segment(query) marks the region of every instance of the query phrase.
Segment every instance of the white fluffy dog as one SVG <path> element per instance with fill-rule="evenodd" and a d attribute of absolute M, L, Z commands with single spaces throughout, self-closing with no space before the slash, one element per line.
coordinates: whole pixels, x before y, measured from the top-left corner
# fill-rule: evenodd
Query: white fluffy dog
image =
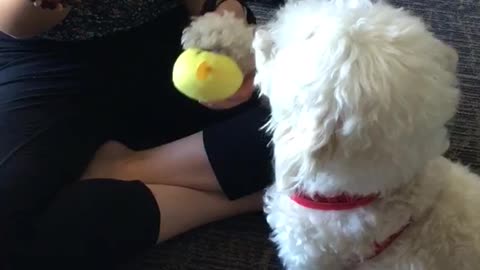
<path fill-rule="evenodd" d="M 279 255 L 288 270 L 307 270 L 311 269 L 332 270 L 344 269 L 369 270 L 480 270 L 480 178 L 466 168 L 442 157 L 449 144 L 446 123 L 454 116 L 459 97 L 456 81 L 457 54 L 454 50 L 436 38 L 418 17 L 388 4 L 359 0 L 300 0 L 290 2 L 280 9 L 272 21 L 256 31 L 254 42 L 257 70 L 256 83 L 270 102 L 272 114 L 268 127 L 273 136 L 276 180 L 265 196 L 267 219 L 273 230 L 273 241 L 278 245 Z"/>

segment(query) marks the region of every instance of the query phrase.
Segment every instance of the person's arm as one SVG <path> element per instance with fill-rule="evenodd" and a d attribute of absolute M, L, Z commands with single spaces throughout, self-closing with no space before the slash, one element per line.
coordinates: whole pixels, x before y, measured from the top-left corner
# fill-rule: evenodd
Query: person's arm
<path fill-rule="evenodd" d="M 67 15 L 70 9 L 69 8 L 52 10 L 35 7 L 29 0 L 0 0 L 0 31 L 10 36 L 17 38 L 28 38 L 36 36 L 48 30 L 61 22 Z"/>

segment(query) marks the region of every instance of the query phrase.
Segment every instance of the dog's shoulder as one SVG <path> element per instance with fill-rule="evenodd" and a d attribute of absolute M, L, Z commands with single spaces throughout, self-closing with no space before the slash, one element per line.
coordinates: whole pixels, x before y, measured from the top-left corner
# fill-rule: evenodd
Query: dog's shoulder
<path fill-rule="evenodd" d="M 431 166 L 431 170 L 437 170 L 438 177 L 442 178 L 439 182 L 443 187 L 437 198 L 430 214 L 421 225 L 418 231 L 416 242 L 418 246 L 431 251 L 430 253 L 434 258 L 435 263 L 439 267 L 433 269 L 459 269 L 472 270 L 477 269 L 480 264 L 480 216 L 480 177 L 466 166 L 460 163 L 442 157 L 437 160 Z M 447 265 L 454 266 L 453 268 L 445 268 Z M 429 232 L 427 235 L 420 232 Z"/>

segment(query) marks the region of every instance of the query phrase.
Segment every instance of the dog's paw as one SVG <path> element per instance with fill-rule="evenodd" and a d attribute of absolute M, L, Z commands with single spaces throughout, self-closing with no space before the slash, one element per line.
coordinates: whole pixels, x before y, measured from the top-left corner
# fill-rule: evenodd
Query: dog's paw
<path fill-rule="evenodd" d="M 223 54 L 233 58 L 244 72 L 248 72 L 253 70 L 254 64 L 252 60 L 252 50 L 251 48 L 254 35 L 254 30 L 253 26 L 247 24 L 244 19 L 236 18 L 233 13 L 225 12 L 224 14 L 208 13 L 202 16 L 195 18 L 189 26 L 184 31 L 182 37 L 182 44 L 184 49 L 191 48 L 197 48 Z"/>

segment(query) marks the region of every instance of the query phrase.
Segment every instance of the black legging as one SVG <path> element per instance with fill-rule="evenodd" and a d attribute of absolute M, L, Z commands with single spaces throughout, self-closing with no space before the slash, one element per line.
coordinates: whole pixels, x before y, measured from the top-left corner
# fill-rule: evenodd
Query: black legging
<path fill-rule="evenodd" d="M 98 147 L 109 139 L 119 140 L 134 149 L 144 149 L 160 145 L 202 130 L 207 153 L 225 194 L 233 199 L 255 192 L 265 187 L 271 179 L 270 152 L 267 146 L 269 139 L 259 130 L 268 118 L 268 110 L 255 99 L 249 103 L 228 111 L 212 111 L 180 95 L 171 85 L 171 67 L 180 52 L 179 42 L 182 29 L 188 22 L 188 16 L 182 9 L 170 12 L 157 21 L 134 30 L 98 40 L 68 43 L 39 40 L 17 41 L 2 35 L 0 39 L 0 246 L 0 254 L 7 255 L 10 263 L 32 264 L 38 266 L 49 258 L 56 258 L 48 262 L 60 265 L 65 259 L 76 259 L 62 269 L 71 269 L 75 266 L 99 267 L 103 263 L 139 252 L 153 245 L 158 236 L 160 214 L 152 194 L 141 182 L 127 182 L 107 179 L 81 182 L 77 180 Z"/>

